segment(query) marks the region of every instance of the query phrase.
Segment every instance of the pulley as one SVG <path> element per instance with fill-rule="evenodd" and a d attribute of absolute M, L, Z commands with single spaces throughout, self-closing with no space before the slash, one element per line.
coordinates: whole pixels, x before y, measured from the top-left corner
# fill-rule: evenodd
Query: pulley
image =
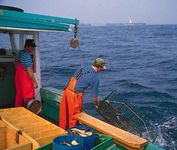
<path fill-rule="evenodd" d="M 78 26 L 79 25 L 75 24 L 74 29 L 74 38 L 71 39 L 70 44 L 71 47 L 74 48 L 78 47 L 80 43 L 78 39 L 77 38 L 76 39 L 78 30 Z"/>
<path fill-rule="evenodd" d="M 72 38 L 70 42 L 70 46 L 73 48 L 77 48 L 78 47 L 80 42 L 79 41 L 77 38 Z"/>

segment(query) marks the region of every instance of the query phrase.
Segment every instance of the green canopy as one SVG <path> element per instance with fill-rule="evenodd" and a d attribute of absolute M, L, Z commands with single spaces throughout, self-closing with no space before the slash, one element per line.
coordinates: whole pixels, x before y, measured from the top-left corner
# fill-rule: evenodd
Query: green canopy
<path fill-rule="evenodd" d="M 56 17 L 43 15 L 27 13 L 15 11 L 0 9 L 0 29 L 8 29 L 6 28 L 17 30 L 23 30 L 46 31 L 50 30 L 51 31 L 69 31 L 70 26 L 68 25 L 78 25 L 79 23 L 80 22 L 76 19 L 72 19 Z"/>

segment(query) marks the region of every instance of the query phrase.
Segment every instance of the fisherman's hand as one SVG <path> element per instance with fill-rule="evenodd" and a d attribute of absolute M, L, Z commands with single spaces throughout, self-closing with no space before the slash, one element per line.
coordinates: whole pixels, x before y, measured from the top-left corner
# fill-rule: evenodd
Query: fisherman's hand
<path fill-rule="evenodd" d="M 38 88 L 38 84 L 36 80 L 34 82 L 34 87 L 35 89 Z"/>
<path fill-rule="evenodd" d="M 38 88 L 38 84 L 36 80 L 34 75 L 33 68 L 31 67 L 27 67 L 27 72 L 29 76 L 34 82 L 34 88 Z"/>
<path fill-rule="evenodd" d="M 99 101 L 98 97 L 94 97 L 94 104 L 97 109 L 99 105 Z"/>

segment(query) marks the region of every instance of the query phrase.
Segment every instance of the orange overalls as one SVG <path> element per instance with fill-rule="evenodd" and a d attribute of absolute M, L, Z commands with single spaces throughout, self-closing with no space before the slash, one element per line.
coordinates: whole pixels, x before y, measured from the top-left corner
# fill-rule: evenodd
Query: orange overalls
<path fill-rule="evenodd" d="M 22 65 L 23 64 L 17 63 L 15 77 L 16 92 L 16 96 L 15 107 L 25 106 L 26 108 L 27 103 L 32 99 L 35 97 L 34 83 L 33 80 L 32 80 L 24 69 Z"/>
<path fill-rule="evenodd" d="M 76 115 L 81 112 L 80 111 L 82 106 L 83 97 L 83 93 L 78 93 L 74 92 L 74 89 L 77 82 L 77 78 L 76 77 L 72 77 L 67 87 L 64 91 L 62 98 L 62 100 L 60 106 L 60 111 L 59 126 L 64 129 L 67 130 L 67 129 L 72 127 L 76 125 L 77 124 L 77 120 Z"/>

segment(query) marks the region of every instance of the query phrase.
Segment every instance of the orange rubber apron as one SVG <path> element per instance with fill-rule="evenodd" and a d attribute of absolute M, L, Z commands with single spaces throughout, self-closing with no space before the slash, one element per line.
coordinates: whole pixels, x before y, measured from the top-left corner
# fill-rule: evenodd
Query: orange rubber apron
<path fill-rule="evenodd" d="M 15 107 L 25 106 L 26 108 L 27 103 L 32 99 L 35 97 L 34 83 L 32 79 L 31 79 L 27 73 L 23 68 L 22 64 L 18 63 L 17 62 L 15 77 L 16 93 Z"/>
<path fill-rule="evenodd" d="M 77 82 L 77 81 L 76 77 L 72 77 L 67 87 L 64 91 L 62 98 L 61 104 L 60 104 L 59 125 L 62 128 L 66 130 L 69 128 L 74 127 L 76 124 L 77 126 L 77 120 L 76 115 L 81 112 L 80 111 L 82 106 L 83 97 L 83 93 L 75 93 L 74 90 L 75 86 Z"/>

